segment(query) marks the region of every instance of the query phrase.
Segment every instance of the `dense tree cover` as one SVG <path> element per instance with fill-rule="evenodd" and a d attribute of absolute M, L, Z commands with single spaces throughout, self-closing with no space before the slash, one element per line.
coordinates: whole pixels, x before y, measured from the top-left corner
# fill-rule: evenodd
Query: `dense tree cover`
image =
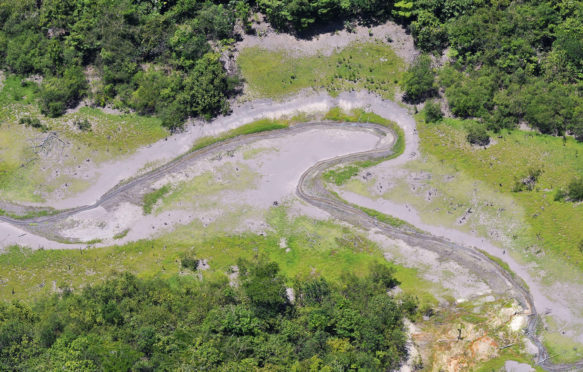
<path fill-rule="evenodd" d="M 96 104 L 101 105 L 108 103 L 130 107 L 144 114 L 154 114 L 162 117 L 165 125 L 172 128 L 180 125 L 188 115 L 211 117 L 227 109 L 226 99 L 232 87 L 217 54 L 217 48 L 211 48 L 209 41 L 216 43 L 234 37 L 234 26 L 237 17 L 247 18 L 249 7 L 245 1 L 233 1 L 223 5 L 219 2 L 179 0 L 175 1 L 99 0 L 88 1 L 76 0 L 5 0 L 0 3 L 0 67 L 21 75 L 40 74 L 44 77 L 40 92 L 40 111 L 49 116 L 59 116 L 89 93 Z M 96 68 L 98 80 L 94 81 L 90 91 L 84 71 L 89 66 Z"/>
<path fill-rule="evenodd" d="M 440 52 L 449 46 L 453 63 L 440 71 L 439 79 L 454 115 L 462 117 L 477 117 L 484 121 L 491 130 L 515 127 L 520 121 L 525 121 L 542 132 L 555 135 L 564 135 L 567 131 L 583 141 L 583 1 L 495 1 L 489 2 L 474 0 L 419 0 L 414 3 L 414 17 L 410 26 L 418 47 L 427 52 Z"/>
<path fill-rule="evenodd" d="M 366 278 L 360 278 L 349 274 L 336 285 L 321 277 L 295 281 L 293 297 L 287 294 L 286 281 L 275 263 L 261 261 L 254 263 L 240 261 L 239 285 L 231 286 L 226 277 L 198 280 L 191 276 L 170 279 L 141 280 L 130 274 L 118 274 L 104 283 L 73 292 L 66 290 L 61 294 L 38 302 L 31 306 L 18 302 L 0 304 L 0 370 L 61 371 L 124 370 L 142 371 L 159 370 L 250 370 L 263 367 L 269 370 L 388 370 L 397 367 L 406 354 L 403 317 L 416 312 L 416 302 L 408 298 L 397 301 L 386 292 L 397 284 L 389 267 L 377 263 Z"/>

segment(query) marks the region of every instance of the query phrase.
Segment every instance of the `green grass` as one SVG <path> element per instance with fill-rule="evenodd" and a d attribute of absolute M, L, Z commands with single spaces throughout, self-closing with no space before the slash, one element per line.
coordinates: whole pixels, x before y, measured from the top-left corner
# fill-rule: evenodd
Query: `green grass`
<path fill-rule="evenodd" d="M 143 200 L 143 211 L 145 215 L 152 213 L 153 208 L 156 203 L 165 195 L 170 191 L 170 185 L 165 185 L 160 188 L 156 190 L 144 195 Z"/>
<path fill-rule="evenodd" d="M 126 229 L 114 235 L 113 238 L 115 240 L 123 239 L 129 233 L 129 229 Z"/>
<path fill-rule="evenodd" d="M 329 170 L 323 174 L 323 177 L 326 181 L 331 182 L 339 186 L 343 184 L 348 180 L 353 177 L 357 175 L 360 169 L 360 167 L 353 165 L 348 165 L 350 166 L 345 166 L 337 169 L 333 169 Z"/>
<path fill-rule="evenodd" d="M 557 363 L 571 363 L 580 360 L 583 356 L 583 351 L 581 343 L 579 343 L 557 332 L 549 333 L 551 332 L 545 332 L 543 342 L 549 354 L 552 358 L 552 362 Z"/>
<path fill-rule="evenodd" d="M 264 97 L 277 98 L 296 93 L 305 88 L 325 89 L 332 94 L 353 89 L 366 89 L 379 94 L 385 98 L 392 99 L 399 84 L 405 67 L 404 63 L 395 53 L 390 46 L 381 42 L 370 42 L 366 43 L 355 43 L 329 56 L 319 55 L 298 57 L 292 56 L 283 51 L 270 51 L 259 48 L 247 48 L 242 50 L 238 58 L 238 63 L 244 78 L 249 85 L 252 95 L 256 97 Z"/>
<path fill-rule="evenodd" d="M 0 215 L 6 216 L 12 218 L 22 220 L 38 217 L 48 216 L 51 215 L 58 213 L 60 211 L 54 210 L 41 210 L 32 212 L 28 212 L 24 214 L 16 214 L 0 209 Z"/>
<path fill-rule="evenodd" d="M 479 366 L 472 371 L 474 372 L 478 372 L 507 371 L 504 367 L 506 361 L 515 361 L 521 363 L 526 364 L 534 368 L 535 372 L 544 372 L 544 369 L 537 365 L 536 365 L 515 347 L 511 347 L 503 350 L 499 356 L 495 358 L 479 364 Z"/>
<path fill-rule="evenodd" d="M 290 121 L 284 120 L 261 119 L 229 131 L 219 136 L 200 138 L 194 145 L 191 151 L 195 151 L 222 141 L 244 135 L 286 128 L 290 126 Z"/>
<path fill-rule="evenodd" d="M 399 228 L 406 227 L 414 231 L 418 231 L 418 229 L 412 225 L 407 222 L 395 217 L 384 214 L 376 210 L 363 207 L 355 205 L 353 206 L 361 210 L 368 215 L 376 219 L 381 222 L 385 223 L 391 226 Z"/>
<path fill-rule="evenodd" d="M 548 254 L 564 263 L 583 269 L 583 254 L 578 247 L 578 243 L 583 240 L 583 230 L 580 225 L 583 220 L 583 204 L 553 201 L 554 193 L 560 188 L 564 188 L 574 176 L 583 175 L 583 145 L 570 138 L 565 142 L 560 138 L 523 131 L 504 132 L 494 138 L 496 142 L 486 149 L 477 149 L 469 145 L 465 139 L 464 120 L 447 119 L 438 124 L 424 124 L 421 119 L 418 127 L 422 152 L 435 157 L 438 161 L 453 167 L 458 171 L 482 183 L 502 196 L 511 198 L 524 212 L 523 216 L 524 234 L 515 242 L 521 249 L 532 253 L 542 249 L 547 254 L 546 261 L 550 259 Z M 529 168 L 537 168 L 543 171 L 534 190 L 515 193 L 512 189 L 516 179 L 525 176 Z M 564 267 L 557 271 L 564 271 Z"/>

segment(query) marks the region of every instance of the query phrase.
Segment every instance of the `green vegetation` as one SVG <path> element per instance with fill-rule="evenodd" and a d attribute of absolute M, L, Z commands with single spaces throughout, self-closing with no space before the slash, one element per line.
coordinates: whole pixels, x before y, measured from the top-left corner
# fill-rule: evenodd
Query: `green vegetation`
<path fill-rule="evenodd" d="M 425 103 L 424 110 L 424 118 L 427 123 L 432 123 L 440 121 L 443 117 L 444 115 L 441 109 L 439 102 L 435 101 L 428 101 Z"/>
<path fill-rule="evenodd" d="M 169 185 L 165 185 L 160 188 L 144 195 L 143 200 L 143 211 L 146 215 L 151 213 L 154 206 L 160 199 L 170 191 Z"/>
<path fill-rule="evenodd" d="M 544 133 L 559 135 L 570 132 L 583 141 L 583 98 L 580 89 L 583 78 L 583 61 L 581 54 L 583 47 L 583 1 L 559 2 L 547 0 L 532 2 L 510 1 L 502 2 L 450 1 L 435 1 L 421 0 L 412 2 L 411 30 L 417 44 L 423 51 L 440 53 L 448 46 L 451 62 L 439 71 L 439 83 L 444 89 L 452 114 L 461 117 L 478 117 L 487 124 L 489 129 L 498 131 L 504 128 L 512 129 L 523 121 Z"/>
<path fill-rule="evenodd" d="M 182 125 L 187 116 L 210 117 L 228 109 L 227 99 L 239 82 L 236 76 L 228 77 L 219 59 L 219 54 L 210 50 L 209 40 L 222 47 L 233 42 L 235 20 L 240 19 L 245 25 L 251 8 L 245 1 L 234 1 L 227 4 L 208 2 L 137 2 L 126 0 L 82 2 L 76 1 L 56 2 L 48 1 L 42 2 L 9 0 L 0 5 L 0 68 L 22 76 L 39 73 L 43 78 L 38 91 L 40 112 L 50 117 L 57 117 L 78 104 L 81 99 L 88 98 L 99 107 L 109 104 L 119 108 L 131 107 L 141 114 L 158 116 L 164 125 L 172 129 Z"/>
<path fill-rule="evenodd" d="M 578 202 L 583 201 L 583 178 L 575 178 L 569 183 L 568 188 L 567 195 L 571 201 L 573 201 Z"/>
<path fill-rule="evenodd" d="M 406 227 L 413 231 L 417 231 L 419 230 L 407 222 L 395 217 L 384 214 L 375 210 L 359 206 L 353 205 L 364 212 L 368 215 L 375 218 L 379 221 L 387 224 L 394 227 Z"/>
<path fill-rule="evenodd" d="M 348 180 L 353 177 L 357 175 L 360 169 L 361 168 L 353 165 L 349 165 L 351 166 L 347 166 L 337 169 L 333 169 L 329 170 L 323 174 L 324 179 L 329 182 L 332 182 L 338 186 L 342 185 Z"/>
<path fill-rule="evenodd" d="M 341 19 L 346 19 L 345 24 L 351 27 L 350 19 L 359 19 L 365 22 L 371 22 L 387 20 L 391 16 L 402 19 L 409 17 L 405 14 L 399 12 L 405 11 L 409 2 L 400 2 L 396 4 L 392 1 L 373 0 L 371 1 L 351 0 L 347 1 L 335 0 L 308 2 L 304 2 L 297 0 L 279 0 L 275 1 L 265 0 L 258 0 L 257 5 L 258 9 L 267 15 L 268 19 L 273 26 L 281 30 L 287 30 L 306 31 L 314 26 Z M 399 3 L 405 3 L 405 9 L 401 8 Z"/>
<path fill-rule="evenodd" d="M 439 123 L 431 124 L 419 123 L 418 128 L 423 152 L 436 158 L 438 164 L 442 162 L 489 187 L 493 192 L 511 197 L 520 209 L 524 210 L 520 232 L 509 233 L 512 237 L 516 233 L 513 244 L 526 255 L 534 258 L 543 251 L 547 254 L 545 258 L 546 264 L 553 265 L 551 256 L 578 267 L 583 266 L 583 253 L 579 251 L 578 244 L 583 238 L 579 223 L 583 218 L 583 205 L 567 203 L 552 197 L 557 190 L 567 189 L 574 175 L 583 175 L 583 162 L 579 161 L 583 150 L 583 145 L 568 137 L 566 141 L 560 138 L 530 132 L 514 131 L 502 131 L 488 148 L 477 150 L 466 143 L 466 133 L 465 126 L 476 124 L 455 119 L 445 119 Z M 533 170 L 532 173 L 519 178 L 519 182 L 526 180 L 528 185 L 532 184 L 532 192 L 512 193 L 516 185 L 517 170 Z M 569 271 L 564 268 L 559 269 L 553 271 L 556 276 Z M 532 174 L 538 177 L 531 180 Z"/>
<path fill-rule="evenodd" d="M 427 55 L 420 55 L 408 69 L 403 78 L 402 84 L 402 88 L 405 93 L 404 100 L 413 103 L 417 103 L 436 94 L 435 73 L 431 65 L 431 57 Z"/>
<path fill-rule="evenodd" d="M 40 202 L 49 194 L 59 189 L 65 193 L 80 191 L 89 185 L 91 181 L 76 177 L 75 173 L 89 165 L 132 153 L 139 147 L 162 138 L 168 134 L 157 118 L 147 118 L 133 114 L 115 115 L 105 113 L 98 109 L 86 107 L 59 118 L 44 118 L 40 121 L 38 111 L 33 107 L 10 99 L 0 110 L 0 118 L 3 122 L 0 134 L 0 197 L 15 201 L 29 201 Z M 14 84 L 19 84 L 17 80 L 8 78 L 2 92 L 10 91 Z M 0 92 L 0 100 L 7 97 Z M 86 129 L 89 122 L 91 130 Z M 33 148 L 43 144 L 45 147 Z M 19 124 L 20 118 L 24 124 Z M 79 129 L 80 124 L 85 129 Z"/>
<path fill-rule="evenodd" d="M 377 93 L 386 98 L 393 99 L 395 90 L 401 79 L 404 64 L 389 46 L 380 42 L 370 42 L 362 44 L 353 44 L 329 56 L 320 55 L 296 57 L 288 54 L 283 51 L 270 51 L 259 48 L 247 48 L 242 50 L 238 58 L 238 62 L 244 79 L 249 85 L 252 94 L 258 97 L 272 97 L 276 98 L 295 93 L 305 88 L 326 89 L 332 94 L 353 89 L 367 89 Z"/>
<path fill-rule="evenodd" d="M 344 272 L 348 271 L 360 277 L 367 276 L 371 263 L 386 262 L 379 248 L 364 237 L 331 222 L 313 220 L 306 217 L 290 218 L 282 206 L 270 210 L 267 220 L 274 231 L 264 236 L 252 234 L 228 235 L 224 231 L 223 223 L 219 220 L 204 227 L 197 223 L 178 227 L 171 233 L 152 241 L 140 241 L 118 246 L 78 250 L 32 250 L 13 246 L 0 256 L 1 279 L 5 285 L 0 286 L 0 300 L 19 299 L 27 301 L 53 293 L 55 288 L 64 287 L 76 289 L 107 280 L 112 272 L 132 272 L 142 278 L 169 278 L 181 272 L 181 260 L 185 255 L 195 254 L 197 260 L 206 259 L 210 268 L 203 272 L 204 276 L 212 276 L 219 272 L 225 272 L 241 258 L 251 260 L 259 253 L 278 263 L 283 274 L 290 278 L 305 278 L 315 274 L 324 276 L 333 282 L 339 280 Z M 394 276 L 401 282 L 403 290 L 416 296 L 424 303 L 434 304 L 435 300 L 429 292 L 434 286 L 418 277 L 415 270 L 391 264 L 396 271 Z M 280 247 L 283 239 L 286 248 Z"/>
<path fill-rule="evenodd" d="M 216 137 L 204 137 L 199 139 L 194 145 L 191 151 L 195 151 L 219 142 L 244 135 L 274 130 L 287 128 L 291 122 L 295 122 L 293 118 L 291 120 L 277 119 L 279 120 L 265 119 L 261 119 L 251 123 L 238 127 Z"/>
<path fill-rule="evenodd" d="M 0 304 L 0 339 L 2 343 L 0 365 L 3 370 L 51 370 L 55 369 L 86 370 L 225 369 L 239 368 L 310 371 L 316 365 L 320 370 L 333 367 L 368 369 L 395 369 L 407 353 L 403 317 L 415 315 L 417 305 L 409 300 L 400 303 L 386 293 L 398 283 L 389 267 L 379 264 L 372 266 L 368 276 L 361 278 L 347 272 L 338 284 L 318 276 L 296 280 L 293 286 L 295 298 L 286 295 L 285 279 L 276 263 L 261 260 L 254 262 L 238 260 L 240 286 L 230 286 L 225 274 L 200 281 L 189 277 L 172 277 L 167 280 L 156 279 L 144 280 L 127 273 L 116 275 L 104 283 L 88 287 L 76 294 L 63 287 L 63 293 L 34 303 L 32 307 L 18 302 Z"/>
<path fill-rule="evenodd" d="M 482 146 L 487 146 L 490 142 L 490 137 L 485 127 L 478 123 L 469 126 L 468 131 L 467 137 L 467 141 L 471 144 Z"/>

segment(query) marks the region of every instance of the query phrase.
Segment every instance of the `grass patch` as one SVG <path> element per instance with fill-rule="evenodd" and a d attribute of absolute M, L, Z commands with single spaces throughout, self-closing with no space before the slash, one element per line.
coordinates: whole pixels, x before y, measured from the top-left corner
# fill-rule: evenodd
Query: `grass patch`
<path fill-rule="evenodd" d="M 113 238 L 115 240 L 124 239 L 122 238 L 126 237 L 129 232 L 129 229 L 126 229 L 114 235 Z"/>
<path fill-rule="evenodd" d="M 170 191 L 170 185 L 165 185 L 157 190 L 151 192 L 143 196 L 143 211 L 145 215 L 152 213 L 153 208 L 156 203 L 165 195 Z"/>
<path fill-rule="evenodd" d="M 249 85 L 252 96 L 276 98 L 295 93 L 306 88 L 324 89 L 333 94 L 343 91 L 365 89 L 377 93 L 385 98 L 392 99 L 403 75 L 405 64 L 395 53 L 390 46 L 381 42 L 370 42 L 366 43 L 354 43 L 340 51 L 328 56 L 321 55 L 297 57 L 291 55 L 283 51 L 270 51 L 256 47 L 243 49 L 237 60 L 243 76 Z"/>
<path fill-rule="evenodd" d="M 534 368 L 535 372 L 544 372 L 545 370 L 539 366 L 534 364 L 531 359 L 529 359 L 515 347 L 511 347 L 503 350 L 499 356 L 495 358 L 479 364 L 477 368 L 473 371 L 479 372 L 505 371 L 505 365 L 506 361 L 517 361 L 515 362 L 526 364 Z"/>
<path fill-rule="evenodd" d="M 550 333 L 549 331 L 544 334 L 543 342 L 549 354 L 552 358 L 552 362 L 557 363 L 571 363 L 580 360 L 583 356 L 583 349 L 581 344 L 557 332 Z"/>
<path fill-rule="evenodd" d="M 61 211 L 53 210 L 42 210 L 30 212 L 21 215 L 12 213 L 4 210 L 0 208 L 0 215 L 1 215 L 15 219 L 22 220 L 31 219 L 31 218 L 47 216 L 53 215 L 58 213 Z"/>
<path fill-rule="evenodd" d="M 219 142 L 240 136 L 245 135 L 280 129 L 288 128 L 290 124 L 290 121 L 284 120 L 261 119 L 229 131 L 219 136 L 207 137 L 200 138 L 194 145 L 191 151 L 195 151 Z"/>
<path fill-rule="evenodd" d="M 331 182 L 339 186 L 343 184 L 348 180 L 353 177 L 357 175 L 360 169 L 360 167 L 353 165 L 342 167 L 338 169 L 333 169 L 329 170 L 323 174 L 323 177 L 326 181 Z"/>
<path fill-rule="evenodd" d="M 419 229 L 405 221 L 395 217 L 387 215 L 376 210 L 363 207 L 352 204 L 355 207 L 361 210 L 368 215 L 376 219 L 381 222 L 385 223 L 391 226 L 399 228 L 405 227 L 414 231 L 419 231 Z"/>

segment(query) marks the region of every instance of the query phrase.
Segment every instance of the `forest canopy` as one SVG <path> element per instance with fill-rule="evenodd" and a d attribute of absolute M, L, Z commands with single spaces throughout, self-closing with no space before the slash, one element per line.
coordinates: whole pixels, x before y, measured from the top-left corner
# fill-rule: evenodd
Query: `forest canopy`
<path fill-rule="evenodd" d="M 397 284 L 389 267 L 379 263 L 372 266 L 369 275 L 362 278 L 347 273 L 337 284 L 320 277 L 293 280 L 292 293 L 285 285 L 290 280 L 282 275 L 276 263 L 260 260 L 256 262 L 238 261 L 239 277 L 234 285 L 225 275 L 199 281 L 194 273 L 169 279 L 140 279 L 129 273 L 115 275 L 105 282 L 74 293 L 65 287 L 61 293 L 28 305 L 20 302 L 0 303 L 0 369 L 33 371 L 62 370 L 74 371 L 115 370 L 147 371 L 154 370 L 251 370 L 258 368 L 301 371 L 342 369 L 391 370 L 398 366 L 407 354 L 403 318 L 415 316 L 417 303 L 410 297 L 393 298 L 386 293 Z"/>
<path fill-rule="evenodd" d="M 53 117 L 63 114 L 67 108 L 75 107 L 84 96 L 89 96 L 94 103 L 100 106 L 107 104 L 131 108 L 142 114 L 160 116 L 167 127 L 179 127 L 188 116 L 211 117 L 228 109 L 227 98 L 233 89 L 233 77 L 228 76 L 219 58 L 219 50 L 211 48 L 210 43 L 220 44 L 221 40 L 231 39 L 235 36 L 234 27 L 237 17 L 247 18 L 248 7 L 243 1 L 225 4 L 209 2 L 183 1 L 166 1 L 98 0 L 92 1 L 66 0 L 24 1 L 9 0 L 0 2 L 0 67 L 20 75 L 40 74 L 43 78 L 40 89 L 40 107 L 43 114 Z"/>

